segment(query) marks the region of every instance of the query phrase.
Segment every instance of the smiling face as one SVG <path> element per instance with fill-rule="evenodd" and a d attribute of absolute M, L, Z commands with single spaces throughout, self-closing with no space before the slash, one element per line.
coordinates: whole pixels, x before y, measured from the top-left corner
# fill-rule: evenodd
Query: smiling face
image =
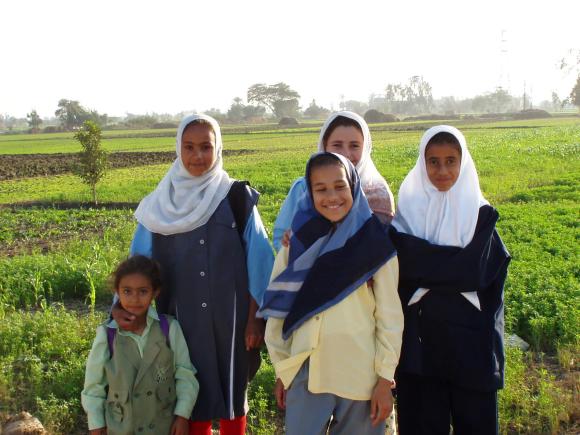
<path fill-rule="evenodd" d="M 212 166 L 216 160 L 215 149 L 215 134 L 209 124 L 192 123 L 186 127 L 183 133 L 181 143 L 181 158 L 183 165 L 192 176 L 200 176 L 207 172 Z"/>
<path fill-rule="evenodd" d="M 121 305 L 125 310 L 134 315 L 139 319 L 144 319 L 148 311 L 149 306 L 155 297 L 159 294 L 159 290 L 154 289 L 150 279 L 146 276 L 140 273 L 134 273 L 125 275 L 120 278 L 118 286 L 116 290 Z"/>
<path fill-rule="evenodd" d="M 461 160 L 461 153 L 456 144 L 445 143 L 428 145 L 425 152 L 425 161 L 427 174 L 430 181 L 439 191 L 448 191 L 454 185 L 458 178 L 460 172 Z"/>
<path fill-rule="evenodd" d="M 312 191 L 312 196 L 315 209 L 324 217 L 332 222 L 339 222 L 346 216 L 352 207 L 353 199 L 345 168 L 339 163 L 314 167 L 310 174 L 310 184 Z"/>
<path fill-rule="evenodd" d="M 339 125 L 331 132 L 325 143 L 325 151 L 340 154 L 347 158 L 356 166 L 360 160 L 361 160 L 364 146 L 364 138 L 362 132 L 354 126 L 347 126 Z"/>

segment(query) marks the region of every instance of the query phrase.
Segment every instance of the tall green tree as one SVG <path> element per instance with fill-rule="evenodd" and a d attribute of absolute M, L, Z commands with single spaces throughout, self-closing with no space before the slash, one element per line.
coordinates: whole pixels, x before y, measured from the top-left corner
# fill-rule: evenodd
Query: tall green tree
<path fill-rule="evenodd" d="M 77 101 L 64 99 L 61 99 L 58 104 L 58 108 L 55 112 L 55 116 L 59 119 L 64 129 L 69 130 L 79 127 L 87 120 L 91 117 L 89 112 Z"/>
<path fill-rule="evenodd" d="M 227 113 L 227 117 L 229 121 L 234 122 L 239 122 L 243 120 L 244 116 L 243 111 L 244 109 L 244 105 L 241 98 L 235 97 L 233 101 L 231 106 Z"/>
<path fill-rule="evenodd" d="M 108 164 L 108 155 L 101 145 L 101 129 L 98 124 L 89 120 L 84 122 L 81 128 L 74 135 L 75 139 L 79 141 L 83 149 L 80 154 L 80 161 L 75 172 L 82 180 L 86 184 L 91 188 L 93 203 L 97 204 L 96 186 L 105 174 Z"/>
<path fill-rule="evenodd" d="M 406 84 L 388 84 L 385 90 L 385 101 L 389 112 L 403 114 L 409 114 L 430 113 L 434 104 L 432 94 L 432 86 L 421 76 L 411 76 Z"/>
<path fill-rule="evenodd" d="M 250 104 L 252 102 L 266 106 L 278 118 L 286 116 L 294 116 L 298 109 L 300 95 L 287 84 L 282 82 L 271 85 L 258 83 L 253 85 L 248 89 L 247 96 L 247 100 Z"/>
<path fill-rule="evenodd" d="M 35 133 L 39 131 L 40 126 L 43 122 L 41 118 L 38 114 L 36 110 L 32 110 L 31 112 L 27 114 L 27 121 L 31 129 L 31 133 Z"/>
<path fill-rule="evenodd" d="M 330 110 L 323 107 L 317 105 L 315 99 L 313 99 L 309 106 L 304 111 L 304 116 L 311 119 L 324 119 L 330 114 Z"/>

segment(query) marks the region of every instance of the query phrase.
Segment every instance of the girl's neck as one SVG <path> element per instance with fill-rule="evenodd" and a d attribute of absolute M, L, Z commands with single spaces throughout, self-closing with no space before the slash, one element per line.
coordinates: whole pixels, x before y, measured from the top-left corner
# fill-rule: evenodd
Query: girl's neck
<path fill-rule="evenodd" d="M 147 325 L 147 315 L 143 315 L 145 316 L 140 316 L 135 319 L 135 323 L 136 327 L 134 331 L 134 333 L 138 335 L 142 335 L 142 334 L 145 329 Z"/>

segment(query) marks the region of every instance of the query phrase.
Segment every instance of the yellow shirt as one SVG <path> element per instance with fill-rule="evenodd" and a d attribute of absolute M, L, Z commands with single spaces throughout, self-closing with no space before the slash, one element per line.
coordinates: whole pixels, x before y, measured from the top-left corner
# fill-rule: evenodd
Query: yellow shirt
<path fill-rule="evenodd" d="M 288 340 L 282 340 L 282 328 L 284 319 L 269 318 L 266 327 L 266 343 L 277 375 L 287 389 L 304 362 L 309 358 L 309 371 L 308 390 L 313 393 L 329 393 L 352 400 L 369 400 L 379 376 L 388 380 L 393 380 L 400 353 L 404 321 L 402 309 L 397 290 L 398 282 L 398 261 L 395 255 L 375 273 L 372 289 L 365 283 L 342 301 L 308 320 L 292 333 Z M 286 268 L 288 261 L 288 248 L 282 248 L 276 258 L 271 279 L 276 277 Z"/>

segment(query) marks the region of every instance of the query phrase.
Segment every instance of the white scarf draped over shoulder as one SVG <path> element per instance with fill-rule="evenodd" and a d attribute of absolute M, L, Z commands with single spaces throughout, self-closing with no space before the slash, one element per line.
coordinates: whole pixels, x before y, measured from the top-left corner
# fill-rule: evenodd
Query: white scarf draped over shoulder
<path fill-rule="evenodd" d="M 359 175 L 363 190 L 373 212 L 390 216 L 395 213 L 394 197 L 388 184 L 384 178 L 377 169 L 371 157 L 372 147 L 372 141 L 370 131 L 367 123 L 361 116 L 353 112 L 347 111 L 341 111 L 331 114 L 324 124 L 321 130 L 318 143 L 318 152 L 325 152 L 323 140 L 326 131 L 330 125 L 336 118 L 340 116 L 348 118 L 354 121 L 360 126 L 363 136 L 363 150 L 361 159 L 356 165 L 356 169 Z"/>
<path fill-rule="evenodd" d="M 474 235 L 480 207 L 489 203 L 482 195 L 475 165 L 467 147 L 465 138 L 459 130 L 451 126 L 442 125 L 429 128 L 422 137 L 419 148 L 419 156 L 415 165 L 401 184 L 398 197 L 398 210 L 392 224 L 398 231 L 424 239 L 434 244 L 446 246 L 465 247 L 470 243 Z M 446 192 L 439 191 L 429 180 L 426 168 L 425 151 L 428 143 L 437 133 L 446 132 L 456 137 L 461 147 L 460 173 L 454 185 Z M 480 306 L 476 292 L 464 292 L 463 296 L 479 310 Z M 429 289 L 418 289 L 410 300 L 409 305 L 418 302 Z"/>
<path fill-rule="evenodd" d="M 220 127 L 216 120 L 209 116 L 201 114 L 195 114 L 184 117 L 177 130 L 176 145 L 177 157 L 169 170 L 153 192 L 144 198 L 140 203 L 135 213 L 136 220 L 151 232 L 166 235 L 188 232 L 206 224 L 219 205 L 226 197 L 233 181 L 223 169 L 222 152 L 223 147 Z M 182 136 L 187 126 L 197 120 L 204 120 L 210 123 L 215 135 L 214 162 L 207 172 L 198 177 L 190 174 L 183 164 L 181 157 Z"/>

